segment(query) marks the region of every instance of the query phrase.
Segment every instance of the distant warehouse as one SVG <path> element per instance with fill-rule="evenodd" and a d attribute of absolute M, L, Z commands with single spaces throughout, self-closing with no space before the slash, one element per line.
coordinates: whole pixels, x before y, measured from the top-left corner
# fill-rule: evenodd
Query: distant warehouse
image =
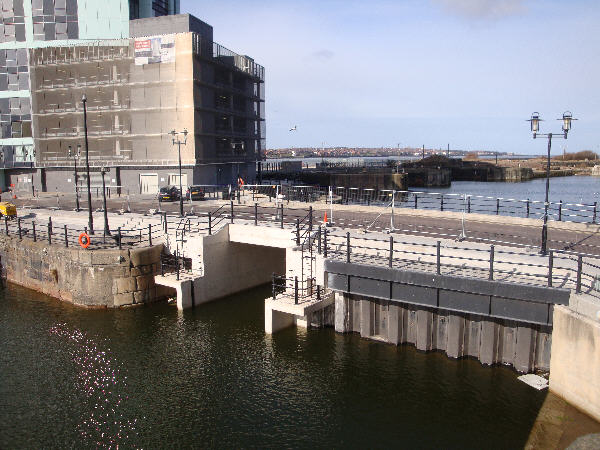
<path fill-rule="evenodd" d="M 84 166 L 84 123 L 82 95 L 87 97 L 87 124 L 92 186 L 100 185 L 100 167 L 108 167 L 110 184 L 135 192 L 153 194 L 162 186 L 179 184 L 178 153 L 169 134 L 171 130 L 188 131 L 186 146 L 181 145 L 182 184 L 228 184 L 236 181 L 238 175 L 251 182 L 255 177 L 255 165 L 265 147 L 264 110 L 264 68 L 247 56 L 239 55 L 212 41 L 212 27 L 190 15 L 163 15 L 128 21 L 128 32 L 105 26 L 106 37 L 119 39 L 70 39 L 25 43 L 25 48 L 12 51 L 19 43 L 0 43 L 0 69 L 10 75 L 16 63 L 17 74 L 25 73 L 26 80 L 16 90 L 0 82 L 0 106 L 2 117 L 1 162 L 3 179 L 1 185 L 13 184 L 18 190 L 73 191 L 75 158 L 81 145 L 81 155 L 78 161 L 78 181 L 81 187 L 86 185 Z M 130 17 L 139 17 L 145 3 L 140 1 L 127 4 Z M 178 4 L 171 2 L 145 2 L 162 4 L 161 13 L 177 12 Z M 54 8 L 58 7 L 60 0 L 54 0 Z"/>

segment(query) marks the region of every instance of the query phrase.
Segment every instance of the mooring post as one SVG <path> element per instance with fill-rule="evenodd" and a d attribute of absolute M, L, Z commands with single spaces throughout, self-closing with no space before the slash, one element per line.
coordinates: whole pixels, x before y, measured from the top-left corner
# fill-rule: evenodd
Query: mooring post
<path fill-rule="evenodd" d="M 493 280 L 494 264 L 494 245 L 491 245 L 490 250 L 489 270 L 489 280 Z"/>
<path fill-rule="evenodd" d="M 346 241 L 347 252 L 346 259 L 347 263 L 350 263 L 351 258 L 350 255 L 351 251 L 350 246 L 350 233 L 348 232 L 347 231 L 346 238 L 347 243 Z"/>
<path fill-rule="evenodd" d="M 152 246 L 152 233 L 151 224 L 149 224 L 148 227 L 148 238 L 149 246 Z"/>
<path fill-rule="evenodd" d="M 309 231 L 312 232 L 313 226 L 313 208 L 311 205 L 309 208 Z"/>
<path fill-rule="evenodd" d="M 118 246 L 121 251 L 122 248 L 122 240 L 121 227 L 118 227 Z"/>
<path fill-rule="evenodd" d="M 298 302 L 298 278 L 299 277 L 295 276 L 294 287 L 294 295 L 295 303 L 297 306 Z"/>
<path fill-rule="evenodd" d="M 296 245 L 300 245 L 300 227 L 299 220 L 297 217 L 296 222 Z"/>
<path fill-rule="evenodd" d="M 582 266 L 583 262 L 582 260 L 582 256 L 580 255 L 579 254 L 578 259 L 577 275 L 576 286 L 576 293 L 580 293 L 581 291 L 581 284 Z"/>
<path fill-rule="evenodd" d="M 558 221 L 562 221 L 562 200 L 559 201 L 558 212 Z"/>
<path fill-rule="evenodd" d="M 211 212 L 208 212 L 208 234 L 211 235 L 212 235 L 212 216 Z"/>
<path fill-rule="evenodd" d="M 258 205 L 256 202 L 254 205 L 254 225 L 257 226 L 258 224 Z M 254 196 L 254 192 L 253 190 L 253 194 Z"/>
<path fill-rule="evenodd" d="M 500 200 L 498 197 L 496 200 L 496 215 L 499 215 L 500 204 Z"/>
<path fill-rule="evenodd" d="M 33 240 L 35 242 L 37 242 L 36 230 L 35 221 L 32 221 Z"/>
<path fill-rule="evenodd" d="M 548 271 L 548 286 L 552 288 L 553 278 L 553 252 L 551 249 L 549 252 Z"/>
<path fill-rule="evenodd" d="M 325 228 L 324 231 L 324 235 L 323 250 L 323 254 L 326 259 L 327 257 L 327 246 L 328 248 L 327 241 L 327 228 Z"/>
<path fill-rule="evenodd" d="M 322 250 L 322 238 L 321 234 L 322 232 L 322 228 L 320 224 L 318 227 L 318 254 L 321 254 Z"/>
<path fill-rule="evenodd" d="M 49 217 L 48 224 L 48 242 L 51 246 L 52 240 L 52 221 L 51 217 Z"/>
<path fill-rule="evenodd" d="M 19 218 L 17 219 L 18 227 L 18 234 L 20 241 L 22 238 L 21 221 L 21 218 Z"/>
<path fill-rule="evenodd" d="M 441 242 L 439 241 L 437 241 L 436 248 L 437 257 L 437 261 L 436 266 L 437 274 L 441 274 Z"/>
<path fill-rule="evenodd" d="M 233 225 L 234 221 L 234 203 L 231 199 L 230 204 L 230 221 Z"/>

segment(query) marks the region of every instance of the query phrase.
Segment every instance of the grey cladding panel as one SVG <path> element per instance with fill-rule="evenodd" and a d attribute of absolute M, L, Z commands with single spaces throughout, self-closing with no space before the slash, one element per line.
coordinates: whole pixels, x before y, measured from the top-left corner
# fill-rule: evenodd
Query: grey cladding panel
<path fill-rule="evenodd" d="M 328 287 L 333 290 L 344 292 L 348 292 L 348 288 L 347 277 L 346 275 L 342 275 L 330 273 L 328 273 Z"/>
<path fill-rule="evenodd" d="M 390 281 L 382 281 L 365 278 L 355 277 L 350 277 L 350 286 L 349 288 L 353 294 L 358 294 L 372 297 L 389 299 L 390 293 Z"/>
<path fill-rule="evenodd" d="M 437 306 L 437 290 L 438 289 L 418 286 L 393 283 L 392 288 L 392 300 L 415 304 L 431 306 Z"/>
<path fill-rule="evenodd" d="M 439 295 L 439 307 L 458 311 L 489 315 L 490 301 L 490 296 L 453 291 L 440 290 Z"/>
<path fill-rule="evenodd" d="M 548 315 L 549 305 L 547 304 L 536 303 L 498 297 L 492 297 L 491 306 L 491 316 L 541 324 L 547 324 L 549 319 Z"/>

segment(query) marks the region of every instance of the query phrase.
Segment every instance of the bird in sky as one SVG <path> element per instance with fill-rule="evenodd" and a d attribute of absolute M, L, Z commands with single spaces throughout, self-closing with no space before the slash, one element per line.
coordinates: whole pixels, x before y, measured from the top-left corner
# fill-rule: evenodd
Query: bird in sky
<path fill-rule="evenodd" d="M 297 131 L 297 125 L 295 125 L 288 131 Z"/>

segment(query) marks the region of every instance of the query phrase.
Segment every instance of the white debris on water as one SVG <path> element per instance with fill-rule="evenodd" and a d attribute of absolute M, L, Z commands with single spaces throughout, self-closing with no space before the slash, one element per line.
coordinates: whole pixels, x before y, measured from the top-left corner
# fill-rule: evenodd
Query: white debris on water
<path fill-rule="evenodd" d="M 542 390 L 548 388 L 548 380 L 545 378 L 538 375 L 532 374 L 527 374 L 518 377 L 519 380 L 538 390 Z"/>

